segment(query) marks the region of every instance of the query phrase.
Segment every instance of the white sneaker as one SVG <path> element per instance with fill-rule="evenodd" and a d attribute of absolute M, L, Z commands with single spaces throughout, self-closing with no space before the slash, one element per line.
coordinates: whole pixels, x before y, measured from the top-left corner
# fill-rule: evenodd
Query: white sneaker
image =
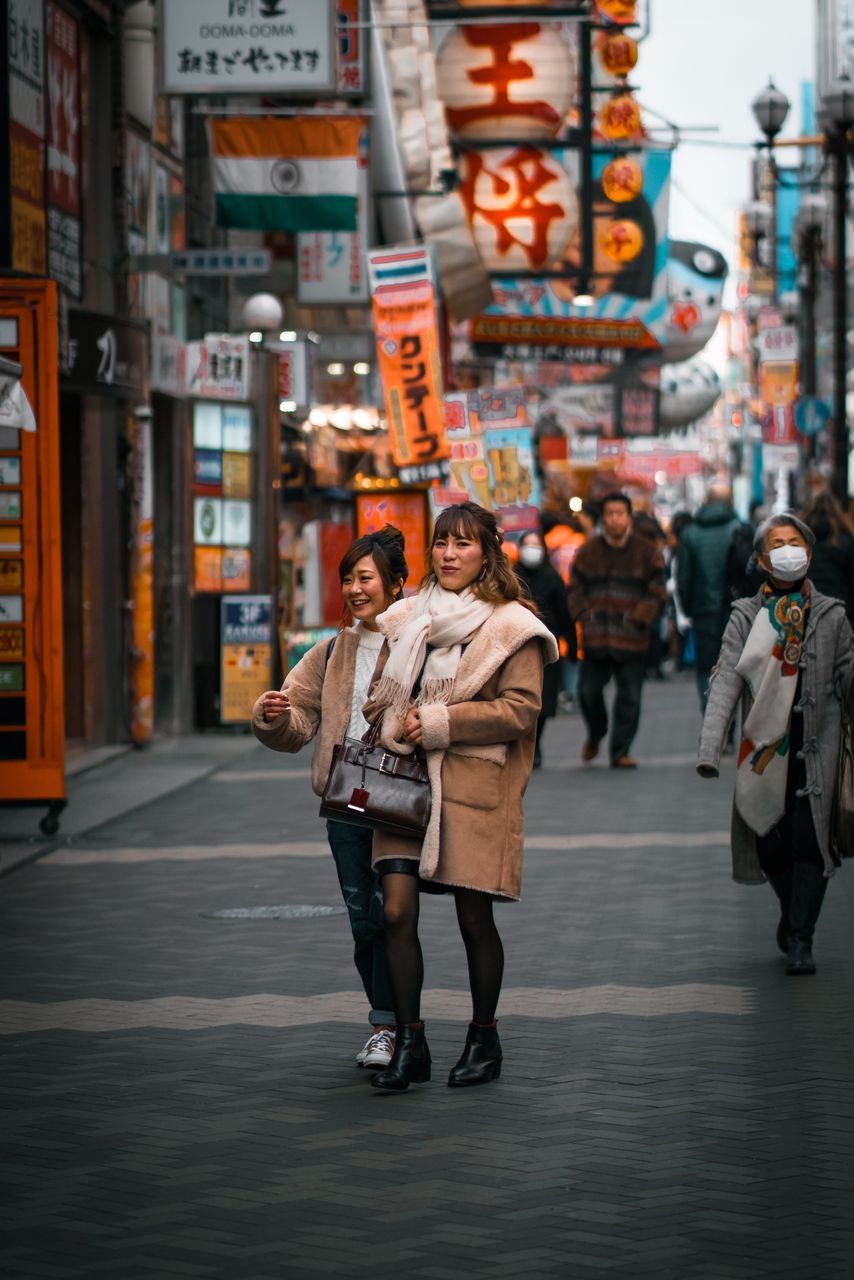
<path fill-rule="evenodd" d="M 371 1037 L 365 1047 L 367 1051 L 363 1064 L 366 1069 L 380 1069 L 389 1065 L 395 1049 L 395 1034 L 387 1030 L 380 1030 Z"/>
<path fill-rule="evenodd" d="M 363 1047 L 356 1056 L 355 1060 L 356 1064 L 359 1068 L 364 1068 L 365 1061 L 376 1037 L 376 1033 L 372 1033 Z"/>

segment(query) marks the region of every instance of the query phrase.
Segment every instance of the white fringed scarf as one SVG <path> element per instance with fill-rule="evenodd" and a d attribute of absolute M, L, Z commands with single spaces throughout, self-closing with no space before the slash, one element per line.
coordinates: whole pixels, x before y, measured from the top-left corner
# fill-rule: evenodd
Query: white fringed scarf
<path fill-rule="evenodd" d="M 754 702 L 743 726 L 735 790 L 735 806 L 748 827 L 759 835 L 765 835 L 785 813 L 792 709 L 797 686 L 801 648 L 804 636 L 809 592 L 793 592 L 779 597 L 766 585 L 762 606 L 757 614 L 735 670 L 749 687 Z"/>
<path fill-rule="evenodd" d="M 378 709 L 391 709 L 400 721 L 404 719 L 411 704 L 414 687 L 420 673 L 423 677 L 415 705 L 449 704 L 462 653 L 462 647 L 493 613 L 494 605 L 480 600 L 468 587 L 460 592 L 447 591 L 435 582 L 415 598 L 417 602 L 414 615 L 402 628 L 389 637 L 389 656 L 379 682 L 371 695 L 371 704 Z M 377 622 L 381 631 L 386 632 L 383 622 L 385 615 L 379 615 Z"/>

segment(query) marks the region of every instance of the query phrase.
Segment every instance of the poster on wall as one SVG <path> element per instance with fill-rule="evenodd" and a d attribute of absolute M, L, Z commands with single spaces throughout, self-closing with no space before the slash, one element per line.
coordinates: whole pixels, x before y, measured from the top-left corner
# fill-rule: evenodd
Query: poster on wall
<path fill-rule="evenodd" d="M 221 601 L 221 684 L 220 719 L 223 724 L 249 722 L 253 706 L 258 696 L 272 685 L 273 600 L 270 595 L 224 595 Z"/>
<path fill-rule="evenodd" d="M 51 0 L 46 8 L 48 109 L 47 128 L 47 246 L 49 274 L 76 299 L 82 297 L 80 170 L 81 159 L 78 39 L 78 22 Z"/>
<path fill-rule="evenodd" d="M 298 300 L 301 305 L 350 305 L 367 302 L 369 296 L 366 257 L 369 241 L 370 214 L 367 153 L 361 155 L 358 176 L 357 216 L 358 228 L 356 232 L 301 232 L 297 234 L 297 275 Z"/>
<path fill-rule="evenodd" d="M 30 0 L 6 0 L 6 50 L 9 116 L 9 226 L 11 234 L 11 264 L 14 270 L 44 276 L 47 268 L 45 189 L 45 126 L 44 19 L 43 6 Z"/>
<path fill-rule="evenodd" d="M 445 423 L 450 452 L 451 489 L 495 512 L 505 533 L 539 528 L 540 492 L 535 463 L 533 436 L 527 414 L 525 393 L 521 390 L 484 390 L 448 394 L 445 400 Z"/>

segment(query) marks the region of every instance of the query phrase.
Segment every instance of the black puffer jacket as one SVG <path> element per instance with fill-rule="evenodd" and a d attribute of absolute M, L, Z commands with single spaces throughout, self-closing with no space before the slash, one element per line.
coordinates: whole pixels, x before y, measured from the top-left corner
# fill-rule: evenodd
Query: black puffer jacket
<path fill-rule="evenodd" d="M 728 580 L 728 558 L 734 536 L 741 527 L 741 522 L 729 504 L 721 500 L 705 503 L 699 510 L 693 521 L 684 531 L 680 540 L 678 556 L 678 588 L 681 605 L 687 616 L 692 617 L 701 614 L 724 615 L 729 603 Z"/>
<path fill-rule="evenodd" d="M 814 530 L 817 540 L 814 548 L 808 576 L 817 590 L 823 594 L 843 602 L 849 620 L 854 626 L 854 539 L 845 532 L 834 542 L 830 528 L 816 524 Z"/>

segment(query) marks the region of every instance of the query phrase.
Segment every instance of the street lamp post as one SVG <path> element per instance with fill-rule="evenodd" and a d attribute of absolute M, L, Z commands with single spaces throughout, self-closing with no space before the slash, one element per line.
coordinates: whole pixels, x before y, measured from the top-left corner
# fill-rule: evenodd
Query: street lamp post
<path fill-rule="evenodd" d="M 769 83 L 752 102 L 751 108 L 758 126 L 765 137 L 768 154 L 771 183 L 770 254 L 770 270 L 772 286 L 772 301 L 776 303 L 778 295 L 777 195 L 777 178 L 776 167 L 773 155 L 773 142 L 786 120 L 790 107 L 790 103 L 786 95 L 774 85 L 773 80 L 769 79 Z"/>
<path fill-rule="evenodd" d="M 854 84 L 844 71 L 828 88 L 822 100 L 822 116 L 825 123 L 827 147 L 834 159 L 833 190 L 833 241 L 834 245 L 833 336 L 834 425 L 833 440 L 833 492 L 846 509 L 848 498 L 849 438 L 847 419 L 846 354 L 847 332 L 847 257 L 846 234 L 848 179 L 848 133 L 854 121 Z"/>

